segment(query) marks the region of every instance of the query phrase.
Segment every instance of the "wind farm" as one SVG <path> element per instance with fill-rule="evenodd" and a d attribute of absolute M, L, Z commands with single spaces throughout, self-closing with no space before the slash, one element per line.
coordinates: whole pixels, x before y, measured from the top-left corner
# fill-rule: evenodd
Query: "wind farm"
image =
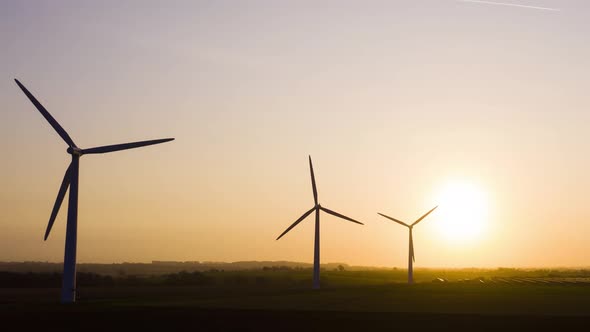
<path fill-rule="evenodd" d="M 590 154 L 590 97 L 590 48 L 585 31 L 589 31 L 590 2 L 581 1 L 523 0 L 275 1 L 50 1 L 21 2 L 0 1 L 0 102 L 0 330 L 66 330 L 329 331 L 584 331 L 590 324 L 590 203 Z"/>

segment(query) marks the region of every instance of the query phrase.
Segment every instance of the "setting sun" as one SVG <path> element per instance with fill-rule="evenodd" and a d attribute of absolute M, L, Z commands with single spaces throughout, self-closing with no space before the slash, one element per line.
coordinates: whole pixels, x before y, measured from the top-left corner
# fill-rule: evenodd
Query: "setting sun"
<path fill-rule="evenodd" d="M 440 205 L 438 213 L 439 219 L 437 223 L 440 232 L 448 239 L 454 241 L 467 241 L 479 238 L 487 227 L 488 209 L 487 197 L 481 189 L 472 183 L 466 182 L 451 182 L 442 188 L 438 197 L 438 201 Z"/>

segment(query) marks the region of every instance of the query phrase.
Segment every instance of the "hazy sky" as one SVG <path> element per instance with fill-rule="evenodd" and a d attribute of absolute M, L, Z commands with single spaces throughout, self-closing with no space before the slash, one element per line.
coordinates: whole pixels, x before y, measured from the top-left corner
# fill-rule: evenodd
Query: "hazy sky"
<path fill-rule="evenodd" d="M 63 261 L 67 200 L 46 243 L 42 241 L 45 228 L 69 159 L 65 145 L 18 88 L 12 78 L 20 79 L 82 147 L 164 137 L 177 137 L 175 142 L 136 150 L 82 157 L 80 175 L 78 262 L 109 262 L 167 260 L 287 260 L 312 262 L 313 254 L 313 221 L 311 217 L 279 241 L 274 239 L 313 204 L 307 156 L 313 157 L 321 204 L 366 223 L 363 227 L 325 215 L 322 221 L 322 262 L 344 262 L 360 265 L 405 266 L 407 258 L 407 230 L 376 215 L 379 211 L 410 222 L 437 204 L 437 194 L 447 183 L 470 183 L 482 192 L 489 210 L 486 229 L 476 238 L 451 241 L 440 232 L 443 215 L 436 211 L 415 229 L 416 266 L 588 266 L 590 247 L 590 93 L 590 4 L 586 1 L 501 0 L 506 4 L 548 8 L 552 10 L 452 0 L 403 0 L 395 1 L 137 1 L 1 1 L 0 6 L 0 187 L 0 260 Z"/>

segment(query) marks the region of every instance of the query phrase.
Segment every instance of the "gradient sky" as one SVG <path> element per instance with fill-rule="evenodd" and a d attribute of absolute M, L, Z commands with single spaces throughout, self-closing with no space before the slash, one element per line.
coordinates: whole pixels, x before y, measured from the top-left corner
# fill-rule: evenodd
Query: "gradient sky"
<path fill-rule="evenodd" d="M 436 226 L 442 216 L 435 212 L 415 230 L 416 267 L 507 266 L 589 266 L 590 245 L 590 93 L 589 5 L 587 1 L 504 0 L 500 2 L 558 9 L 554 11 L 452 0 L 402 0 L 398 1 L 137 1 L 1 1 L 0 6 L 0 151 L 0 260 L 63 261 L 66 202 L 46 243 L 42 238 L 69 156 L 62 141 L 13 82 L 13 77 L 22 81 L 82 147 L 164 137 L 177 137 L 173 143 L 105 155 L 87 156 L 81 159 L 78 262 L 147 262 L 154 260 L 236 261 L 241 260 L 313 261 L 313 221 L 311 217 L 279 241 L 274 239 L 313 204 L 307 156 L 313 157 L 321 204 L 366 223 L 363 227 L 327 216 L 322 219 L 322 262 L 345 262 L 357 265 L 406 266 L 408 231 L 377 216 L 378 211 L 411 221 L 435 205 L 438 191 L 449 181 L 473 183 L 486 195 L 490 214 L 486 231 L 476 240 L 454 242 L 444 238 Z"/>

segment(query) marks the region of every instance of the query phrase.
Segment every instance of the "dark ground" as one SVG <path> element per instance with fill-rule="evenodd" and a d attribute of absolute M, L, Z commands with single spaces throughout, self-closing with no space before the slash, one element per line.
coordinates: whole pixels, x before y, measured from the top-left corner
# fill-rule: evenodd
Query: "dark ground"
<path fill-rule="evenodd" d="M 590 320 L 586 317 L 576 317 L 512 315 L 445 314 L 423 313 L 359 312 L 325 311 L 242 310 L 236 309 L 210 309 L 179 307 L 155 308 L 127 308 L 123 310 L 113 310 L 102 308 L 96 310 L 80 309 L 71 307 L 59 310 L 39 312 L 35 311 L 3 312 L 0 316 L 2 321 L 23 330 L 60 331 L 82 330 L 87 331 L 146 330 L 249 331 L 389 331 L 403 329 L 415 331 L 587 331 L 590 327 Z"/>
<path fill-rule="evenodd" d="M 577 289 L 545 289 L 534 287 L 514 292 L 514 289 L 489 289 L 479 290 L 467 287 L 461 291 L 446 289 L 432 291 L 432 287 L 443 287 L 447 285 L 414 285 L 414 289 L 404 285 L 387 287 L 351 288 L 315 291 L 309 290 L 214 289 L 198 287 L 110 288 L 105 289 L 95 288 L 82 290 L 83 297 L 75 305 L 62 305 L 58 303 L 60 289 L 0 289 L 0 320 L 3 325 L 16 326 L 19 330 L 62 331 L 82 330 L 87 331 L 189 330 L 204 331 L 389 331 L 403 329 L 417 331 L 590 331 L 590 296 L 587 300 L 571 294 Z M 583 290 L 584 295 L 588 295 L 588 290 Z"/>

